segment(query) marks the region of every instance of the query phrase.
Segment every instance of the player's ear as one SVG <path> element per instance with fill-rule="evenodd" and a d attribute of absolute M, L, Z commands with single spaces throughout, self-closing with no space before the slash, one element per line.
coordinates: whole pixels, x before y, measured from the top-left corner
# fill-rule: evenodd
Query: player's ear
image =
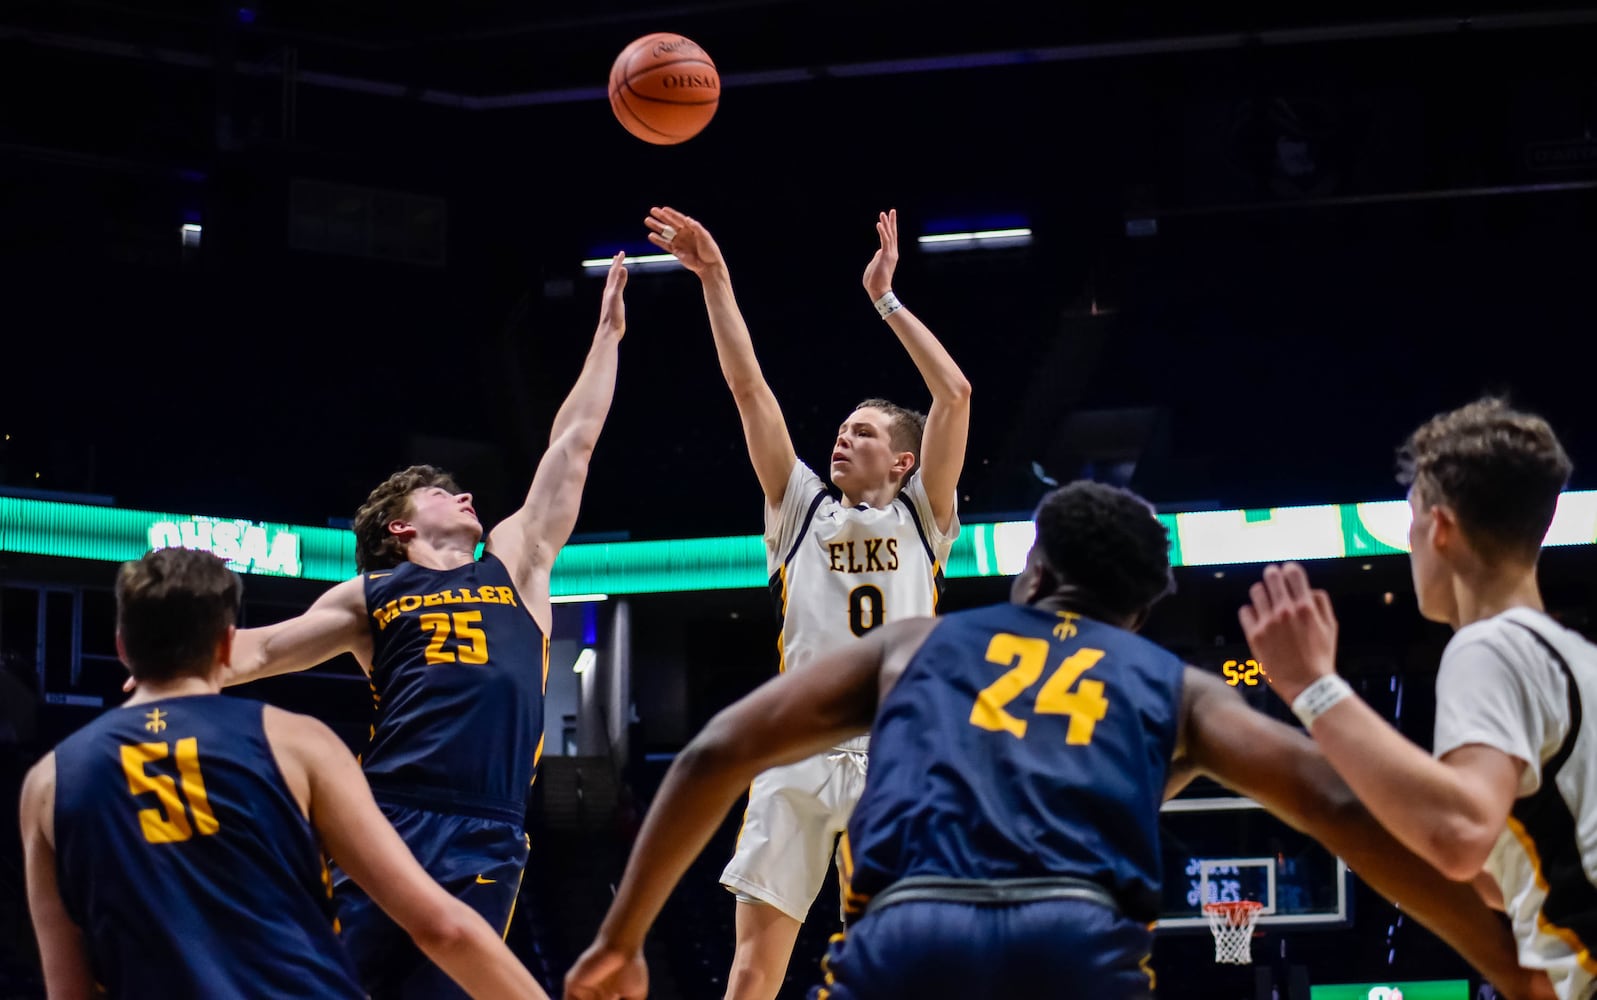
<path fill-rule="evenodd" d="M 1455 547 L 1461 535 L 1457 514 L 1445 504 L 1438 502 L 1430 508 L 1431 519 L 1430 526 L 1432 547 L 1439 553 L 1447 553 Z"/>
<path fill-rule="evenodd" d="M 1028 554 L 1026 563 L 1021 573 L 1017 578 L 1012 592 L 1013 598 L 1017 603 L 1031 604 L 1058 588 L 1060 580 L 1042 556 L 1038 547 L 1034 546 Z"/>
<path fill-rule="evenodd" d="M 237 629 L 234 625 L 229 625 L 218 640 L 215 662 L 218 666 L 225 667 L 231 665 L 233 647 Z"/>
<path fill-rule="evenodd" d="M 913 451 L 904 451 L 897 454 L 893 465 L 892 470 L 902 484 L 916 465 L 916 459 Z"/>
<path fill-rule="evenodd" d="M 128 668 L 130 674 L 132 668 L 126 650 L 122 631 L 119 626 L 115 632 L 115 647 L 118 658 L 123 665 Z"/>

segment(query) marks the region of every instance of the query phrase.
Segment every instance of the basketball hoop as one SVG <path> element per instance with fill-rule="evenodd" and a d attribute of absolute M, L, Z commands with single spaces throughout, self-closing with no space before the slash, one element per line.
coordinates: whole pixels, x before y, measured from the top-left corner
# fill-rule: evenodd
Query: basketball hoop
<path fill-rule="evenodd" d="M 1257 919 L 1264 908 L 1264 904 L 1251 900 L 1238 901 L 1205 903 L 1202 908 L 1208 918 L 1210 927 L 1215 937 L 1215 959 L 1216 963 L 1251 964 L 1251 941 Z"/>

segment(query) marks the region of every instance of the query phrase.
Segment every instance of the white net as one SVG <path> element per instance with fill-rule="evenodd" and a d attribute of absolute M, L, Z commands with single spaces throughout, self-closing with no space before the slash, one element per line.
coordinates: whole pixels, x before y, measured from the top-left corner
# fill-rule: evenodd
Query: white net
<path fill-rule="evenodd" d="M 1205 904 L 1203 908 L 1215 938 L 1215 959 L 1216 963 L 1239 964 L 1251 964 L 1251 943 L 1256 921 L 1263 908 L 1263 904 L 1253 901 L 1234 902 Z"/>

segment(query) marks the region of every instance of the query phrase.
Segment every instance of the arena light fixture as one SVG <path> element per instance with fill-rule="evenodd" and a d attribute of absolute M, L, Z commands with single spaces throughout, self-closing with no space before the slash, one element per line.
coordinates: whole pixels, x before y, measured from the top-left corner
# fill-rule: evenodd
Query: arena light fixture
<path fill-rule="evenodd" d="M 592 668 L 596 661 L 596 652 L 591 648 L 584 648 L 578 655 L 573 666 L 573 672 L 579 675 L 587 673 Z"/>
<path fill-rule="evenodd" d="M 918 237 L 917 241 L 924 252 L 942 252 L 958 250 L 1003 248 L 1030 245 L 1034 234 L 1029 227 L 994 229 L 929 234 Z"/>
<path fill-rule="evenodd" d="M 643 254 L 634 256 L 629 254 L 624 263 L 630 272 L 640 272 L 671 270 L 681 266 L 674 254 Z M 607 271 L 611 264 L 612 257 L 596 257 L 582 260 L 581 265 L 584 271 L 591 274 L 601 274 Z"/>

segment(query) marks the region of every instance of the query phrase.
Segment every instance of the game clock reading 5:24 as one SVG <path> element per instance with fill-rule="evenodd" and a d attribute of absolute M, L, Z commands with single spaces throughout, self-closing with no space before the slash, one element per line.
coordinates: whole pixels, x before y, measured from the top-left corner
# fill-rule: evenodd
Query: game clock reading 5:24
<path fill-rule="evenodd" d="M 1266 680 L 1265 669 L 1254 659 L 1248 658 L 1243 660 L 1227 659 L 1221 665 L 1221 672 L 1227 684 L 1233 687 L 1256 687 Z"/>

